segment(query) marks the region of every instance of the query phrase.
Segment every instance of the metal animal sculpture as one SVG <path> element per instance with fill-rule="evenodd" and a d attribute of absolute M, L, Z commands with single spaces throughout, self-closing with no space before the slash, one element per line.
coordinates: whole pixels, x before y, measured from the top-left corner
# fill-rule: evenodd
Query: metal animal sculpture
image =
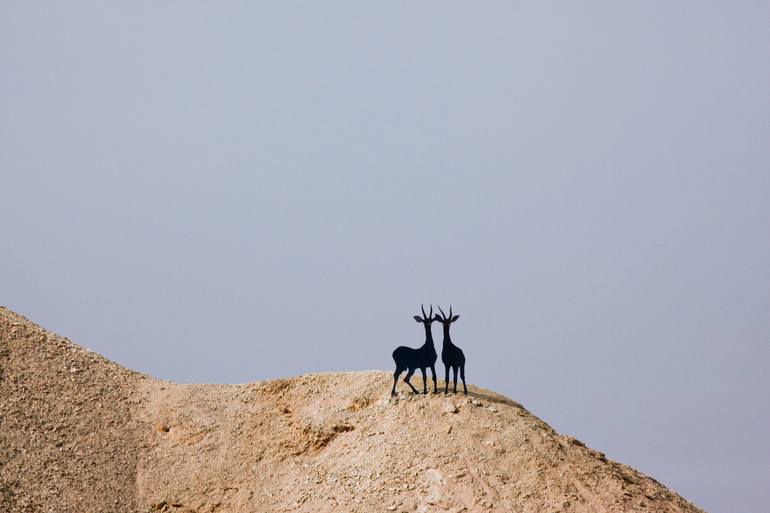
<path fill-rule="evenodd" d="M 465 379 L 465 357 L 463 351 L 453 343 L 450 337 L 450 328 L 451 324 L 459 319 L 459 315 L 453 315 L 451 305 L 450 308 L 449 316 L 446 316 L 439 306 L 441 317 L 436 316 L 436 320 L 442 323 L 443 327 L 443 344 L 441 356 L 442 361 L 445 367 L 445 394 L 448 394 L 449 378 L 449 370 L 451 367 L 453 371 L 454 393 L 457 393 L 457 374 L 459 369 L 463 385 L 464 392 L 467 396 L 467 389 Z"/>
<path fill-rule="evenodd" d="M 426 368 L 430 368 L 432 375 L 434 387 L 434 393 L 438 393 L 435 369 L 435 363 L 437 359 L 437 355 L 434 346 L 431 329 L 431 323 L 435 320 L 439 320 L 438 316 L 433 317 L 432 304 L 430 307 L 430 312 L 427 316 L 421 304 L 422 317 L 415 315 L 414 318 L 417 322 L 422 323 L 425 329 L 426 336 L 425 343 L 420 347 L 416 349 L 404 346 L 397 347 L 392 354 L 396 367 L 394 374 L 394 381 L 391 394 L 396 396 L 396 384 L 401 373 L 405 370 L 407 371 L 404 381 L 412 390 L 416 394 L 420 393 L 409 381 L 416 369 L 420 369 L 422 374 L 424 394 L 427 394 L 427 383 Z"/>

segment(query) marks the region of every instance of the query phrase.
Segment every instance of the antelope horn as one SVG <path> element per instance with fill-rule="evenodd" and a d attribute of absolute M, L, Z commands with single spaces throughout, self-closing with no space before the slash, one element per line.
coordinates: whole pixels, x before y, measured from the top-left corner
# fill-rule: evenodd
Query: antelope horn
<path fill-rule="evenodd" d="M 421 309 L 423 317 L 424 320 L 426 318 L 426 314 L 424 310 L 424 307 L 421 303 Z"/>
<path fill-rule="evenodd" d="M 430 311 L 429 318 L 431 319 L 433 318 L 432 303 L 430 306 Z"/>
<path fill-rule="evenodd" d="M 443 320 L 446 320 L 447 319 L 446 315 L 443 311 L 439 305 L 439 311 L 440 311 L 443 318 Z"/>
<path fill-rule="evenodd" d="M 449 316 L 451 320 L 452 317 L 452 307 L 450 303 L 450 312 Z"/>

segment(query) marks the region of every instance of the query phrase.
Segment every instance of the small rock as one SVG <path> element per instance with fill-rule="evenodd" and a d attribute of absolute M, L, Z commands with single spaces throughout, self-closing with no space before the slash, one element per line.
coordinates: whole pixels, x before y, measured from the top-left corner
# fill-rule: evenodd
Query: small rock
<path fill-rule="evenodd" d="M 488 410 L 493 413 L 497 413 L 498 412 L 497 408 L 496 408 L 492 406 L 491 406 L 487 408 L 489 409 Z"/>
<path fill-rule="evenodd" d="M 448 402 L 444 404 L 443 408 L 443 412 L 446 413 L 453 414 L 458 412 L 458 409 L 456 405 L 450 402 Z"/>
<path fill-rule="evenodd" d="M 445 432 L 446 434 L 450 434 L 452 430 L 452 428 L 451 424 L 447 424 L 446 427 Z"/>
<path fill-rule="evenodd" d="M 433 503 L 433 505 L 437 507 L 442 509 L 447 510 L 452 506 L 451 502 L 445 499 L 439 499 L 439 500 Z"/>

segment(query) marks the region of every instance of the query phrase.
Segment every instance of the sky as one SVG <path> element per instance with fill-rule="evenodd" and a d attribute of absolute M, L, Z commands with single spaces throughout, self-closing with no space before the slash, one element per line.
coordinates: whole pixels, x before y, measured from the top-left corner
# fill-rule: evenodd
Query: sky
<path fill-rule="evenodd" d="M 390 354 L 397 345 L 420 346 L 425 332 L 412 318 L 423 304 L 451 306 L 459 316 L 451 337 L 466 353 L 468 382 L 509 395 L 558 430 L 648 474 L 712 513 L 764 513 L 770 498 L 770 371 L 770 5 L 765 1 L 531 2 L 252 2 L 238 1 L 32 2 L 4 0 L 0 13 L 0 304 L 129 368 L 179 382 L 236 383 L 315 372 L 394 368 Z"/>

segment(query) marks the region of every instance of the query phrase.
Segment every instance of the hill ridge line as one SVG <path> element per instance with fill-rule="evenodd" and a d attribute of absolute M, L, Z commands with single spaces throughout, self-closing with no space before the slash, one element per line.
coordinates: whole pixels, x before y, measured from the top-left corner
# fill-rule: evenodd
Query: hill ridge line
<path fill-rule="evenodd" d="M 307 373 L 292 377 L 237 384 L 176 384 L 132 371 L 47 330 L 5 308 L 0 308 L 0 510 L 27 513 L 47 511 L 218 513 L 234 511 L 297 512 L 486 512 L 490 511 L 547 512 L 645 511 L 673 513 L 702 511 L 654 479 L 608 458 L 572 437 L 561 435 L 518 403 L 496 392 L 469 385 L 469 395 L 389 395 L 393 375 L 386 370 Z"/>

